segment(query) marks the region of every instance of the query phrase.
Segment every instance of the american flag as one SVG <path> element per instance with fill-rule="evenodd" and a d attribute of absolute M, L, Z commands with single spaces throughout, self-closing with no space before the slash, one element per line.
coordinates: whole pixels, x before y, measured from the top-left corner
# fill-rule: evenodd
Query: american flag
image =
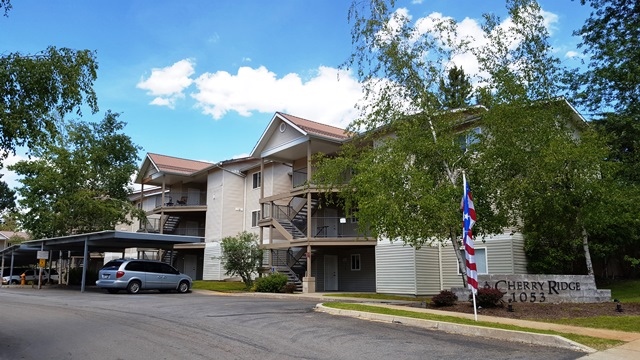
<path fill-rule="evenodd" d="M 463 205 L 463 238 L 465 253 L 467 273 L 467 280 L 468 288 L 476 295 L 478 287 L 477 276 L 477 269 L 475 259 L 475 253 L 472 233 L 472 229 L 477 219 L 471 192 L 463 172 L 463 197 L 462 201 Z"/>

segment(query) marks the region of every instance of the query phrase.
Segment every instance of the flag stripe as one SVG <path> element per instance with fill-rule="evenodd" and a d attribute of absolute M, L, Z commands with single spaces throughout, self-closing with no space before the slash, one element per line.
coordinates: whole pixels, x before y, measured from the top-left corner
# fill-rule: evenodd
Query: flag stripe
<path fill-rule="evenodd" d="M 477 218 L 469 185 L 466 180 L 466 177 L 463 172 L 463 197 L 462 201 L 463 213 L 463 239 L 467 272 L 467 286 L 474 294 L 477 293 L 478 286 L 477 277 L 477 268 L 475 260 L 475 252 L 473 240 L 472 228 L 475 223 Z"/>

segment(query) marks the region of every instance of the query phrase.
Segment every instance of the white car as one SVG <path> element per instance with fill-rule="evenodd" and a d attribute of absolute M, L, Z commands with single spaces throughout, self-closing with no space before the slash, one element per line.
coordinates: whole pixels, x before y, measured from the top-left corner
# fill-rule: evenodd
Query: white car
<path fill-rule="evenodd" d="M 37 285 L 40 272 L 40 269 L 34 269 L 20 270 L 14 269 L 13 275 L 11 277 L 8 275 L 3 277 L 3 284 L 20 284 L 21 280 L 21 274 L 25 273 L 25 284 L 31 282 Z M 47 269 L 42 269 L 42 283 L 45 284 L 49 282 L 57 283 L 59 280 L 59 276 L 56 270 L 54 269 L 51 270 L 51 275 L 50 277 Z"/>

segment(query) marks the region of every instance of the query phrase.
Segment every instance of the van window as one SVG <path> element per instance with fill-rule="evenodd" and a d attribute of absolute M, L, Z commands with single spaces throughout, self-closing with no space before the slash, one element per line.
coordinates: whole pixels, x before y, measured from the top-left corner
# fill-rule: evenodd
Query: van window
<path fill-rule="evenodd" d="M 144 263 L 136 261 L 131 261 L 126 265 L 125 269 L 131 271 L 145 271 L 144 264 Z"/>

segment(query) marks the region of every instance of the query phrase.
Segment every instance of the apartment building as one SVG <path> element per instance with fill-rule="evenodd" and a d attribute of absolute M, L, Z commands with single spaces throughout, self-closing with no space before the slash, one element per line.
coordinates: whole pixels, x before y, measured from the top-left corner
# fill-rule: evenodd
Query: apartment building
<path fill-rule="evenodd" d="M 203 236 L 203 243 L 176 246 L 175 251 L 162 254 L 162 258 L 197 279 L 220 280 L 228 278 L 220 258 L 220 243 L 223 238 L 247 231 L 257 234 L 265 251 L 263 272 L 277 271 L 287 274 L 304 292 L 347 291 L 375 292 L 414 295 L 437 294 L 440 290 L 463 286 L 453 246 L 439 244 L 416 249 L 390 239 L 376 239 L 359 230 L 357 218 L 346 212 L 330 192 L 316 187 L 312 180 L 314 170 L 311 159 L 317 153 L 336 154 L 350 137 L 345 130 L 276 111 L 248 158 L 213 163 L 183 159 L 157 154 L 147 154 L 136 180 L 143 187 L 138 201 L 149 216 L 148 221 L 136 230 L 169 234 Z M 479 274 L 525 274 L 527 261 L 524 252 L 524 240 L 521 234 L 508 229 L 502 233 L 476 239 L 476 258 Z M 574 118 L 582 119 L 574 109 Z"/>

